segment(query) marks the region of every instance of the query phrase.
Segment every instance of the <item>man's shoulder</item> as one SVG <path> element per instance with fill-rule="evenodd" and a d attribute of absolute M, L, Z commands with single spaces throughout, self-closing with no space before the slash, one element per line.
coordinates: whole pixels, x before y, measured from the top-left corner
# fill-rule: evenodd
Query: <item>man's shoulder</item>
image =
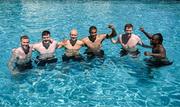
<path fill-rule="evenodd" d="M 56 40 L 52 39 L 51 40 L 52 43 L 56 43 L 57 45 L 58 42 Z"/>
<path fill-rule="evenodd" d="M 87 37 L 85 37 L 80 40 L 82 41 L 86 41 L 90 38 Z"/>
<path fill-rule="evenodd" d="M 81 40 L 77 40 L 77 43 L 82 44 L 84 42 Z"/>
<path fill-rule="evenodd" d="M 64 45 L 70 44 L 70 40 L 63 40 L 61 43 Z"/>
<path fill-rule="evenodd" d="M 29 44 L 29 47 L 32 48 L 33 46 L 33 44 Z"/>
<path fill-rule="evenodd" d="M 126 34 L 119 34 L 118 37 L 120 38 Z"/>
<path fill-rule="evenodd" d="M 108 34 L 98 34 L 97 37 L 101 38 L 105 38 Z"/>
<path fill-rule="evenodd" d="M 13 48 L 12 51 L 12 53 L 17 53 L 23 48 L 19 47 L 16 47 L 18 48 Z"/>
<path fill-rule="evenodd" d="M 38 42 L 37 42 L 32 45 L 38 45 L 42 43 L 42 41 Z"/>
<path fill-rule="evenodd" d="M 141 38 L 137 35 L 135 34 L 130 35 L 134 38 L 139 39 Z"/>
<path fill-rule="evenodd" d="M 160 48 L 164 49 L 166 48 L 162 45 L 160 45 Z"/>
<path fill-rule="evenodd" d="M 32 47 L 35 47 L 41 45 L 42 42 L 38 42 L 30 45 L 34 46 Z"/>
<path fill-rule="evenodd" d="M 121 41 L 121 39 L 126 37 L 126 34 L 119 34 L 118 39 L 120 39 Z"/>
<path fill-rule="evenodd" d="M 139 36 L 135 34 L 130 34 L 134 37 L 139 37 Z"/>

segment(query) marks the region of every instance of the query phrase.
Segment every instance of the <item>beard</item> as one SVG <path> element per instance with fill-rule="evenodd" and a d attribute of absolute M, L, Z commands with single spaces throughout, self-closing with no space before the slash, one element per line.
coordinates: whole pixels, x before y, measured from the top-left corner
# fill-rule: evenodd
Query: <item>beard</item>
<path fill-rule="evenodd" d="M 28 54 L 29 52 L 29 47 L 30 49 L 29 45 L 23 45 L 21 46 L 25 54 Z"/>
<path fill-rule="evenodd" d="M 133 33 L 126 33 L 126 35 L 131 35 Z"/>
<path fill-rule="evenodd" d="M 43 40 L 43 43 L 51 43 L 51 41 L 49 40 Z"/>
<path fill-rule="evenodd" d="M 72 41 L 76 41 L 78 39 L 76 38 L 71 38 Z"/>
<path fill-rule="evenodd" d="M 70 39 L 70 42 L 73 47 L 76 43 L 77 39 L 75 37 L 74 39 Z"/>
<path fill-rule="evenodd" d="M 49 40 L 45 40 L 42 42 L 44 47 L 47 49 L 48 49 L 51 43 L 51 41 Z"/>
<path fill-rule="evenodd" d="M 96 38 L 97 35 L 92 35 L 91 34 L 92 38 Z"/>

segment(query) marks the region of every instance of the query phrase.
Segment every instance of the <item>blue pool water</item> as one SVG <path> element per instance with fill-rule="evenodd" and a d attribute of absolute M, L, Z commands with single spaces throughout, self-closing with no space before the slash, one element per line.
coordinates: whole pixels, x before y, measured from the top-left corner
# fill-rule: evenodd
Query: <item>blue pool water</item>
<path fill-rule="evenodd" d="M 147 0 L 136 1 L 100 0 L 59 0 L 48 0 L 1 0 L 0 3 L 0 107 L 25 107 L 29 106 L 34 107 L 115 107 L 142 107 L 176 107 L 180 106 L 180 62 L 180 2 L 167 0 L 163 1 Z M 148 32 L 153 33 L 161 32 L 164 37 L 164 46 L 166 47 L 167 55 L 170 59 L 174 61 L 173 65 L 159 68 L 150 68 L 145 65 L 143 61 L 145 57 L 143 54 L 144 51 L 149 51 L 151 50 L 139 47 L 142 54 L 138 59 L 134 59 L 127 57 L 120 58 L 119 55 L 120 45 L 115 45 L 110 42 L 110 40 L 105 40 L 103 43 L 103 47 L 106 55 L 104 61 L 99 59 L 95 59 L 89 62 L 79 62 L 62 63 L 61 56 L 64 52 L 63 48 L 56 51 L 56 55 L 59 59 L 56 67 L 48 66 L 44 68 L 35 68 L 23 74 L 12 76 L 7 67 L 7 63 L 11 53 L 11 49 L 19 46 L 19 36 L 25 34 L 29 35 L 32 44 L 41 39 L 41 32 L 44 30 L 49 30 L 52 34 L 53 38 L 59 41 L 69 37 L 69 31 L 73 28 L 77 28 L 79 32 L 79 39 L 88 36 L 88 29 L 92 24 L 98 27 L 98 33 L 108 33 L 111 31 L 106 27 L 110 23 L 114 24 L 118 33 L 119 34 L 123 32 L 123 26 L 127 23 L 132 23 L 134 26 L 134 33 L 139 35 L 146 44 L 150 43 L 145 36 L 139 31 L 139 27 L 143 26 Z M 82 48 L 82 54 L 85 48 Z M 35 57 L 36 53 L 32 55 Z"/>

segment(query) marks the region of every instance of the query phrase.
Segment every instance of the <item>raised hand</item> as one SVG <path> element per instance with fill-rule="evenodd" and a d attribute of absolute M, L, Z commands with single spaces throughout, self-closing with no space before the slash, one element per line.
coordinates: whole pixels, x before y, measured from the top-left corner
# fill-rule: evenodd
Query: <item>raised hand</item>
<path fill-rule="evenodd" d="M 139 30 L 142 32 L 144 32 L 144 28 L 142 27 L 141 26 Z"/>
<path fill-rule="evenodd" d="M 114 29 L 114 27 L 111 23 L 110 25 L 109 23 L 108 28 L 113 29 Z"/>

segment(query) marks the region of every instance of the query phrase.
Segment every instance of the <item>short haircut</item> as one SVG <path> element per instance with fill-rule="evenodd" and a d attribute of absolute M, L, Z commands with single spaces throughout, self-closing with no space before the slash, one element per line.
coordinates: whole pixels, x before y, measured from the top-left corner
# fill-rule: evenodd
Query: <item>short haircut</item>
<path fill-rule="evenodd" d="M 163 37 L 161 33 L 157 33 L 152 36 L 154 36 L 158 39 L 160 44 L 162 44 L 163 40 Z"/>
<path fill-rule="evenodd" d="M 126 30 L 126 28 L 133 28 L 133 25 L 131 24 L 127 24 L 124 26 L 124 30 Z"/>
<path fill-rule="evenodd" d="M 22 41 L 22 39 L 28 39 L 30 38 L 26 35 L 24 35 L 20 37 L 20 41 Z"/>
<path fill-rule="evenodd" d="M 46 35 L 50 35 L 50 32 L 46 30 L 42 32 L 42 37 Z"/>
<path fill-rule="evenodd" d="M 89 34 L 93 29 L 97 29 L 96 30 L 98 29 L 94 26 L 91 26 L 89 29 Z"/>
<path fill-rule="evenodd" d="M 72 29 L 70 32 L 71 35 L 73 31 L 74 32 L 77 34 L 78 34 L 78 33 L 77 29 Z"/>

